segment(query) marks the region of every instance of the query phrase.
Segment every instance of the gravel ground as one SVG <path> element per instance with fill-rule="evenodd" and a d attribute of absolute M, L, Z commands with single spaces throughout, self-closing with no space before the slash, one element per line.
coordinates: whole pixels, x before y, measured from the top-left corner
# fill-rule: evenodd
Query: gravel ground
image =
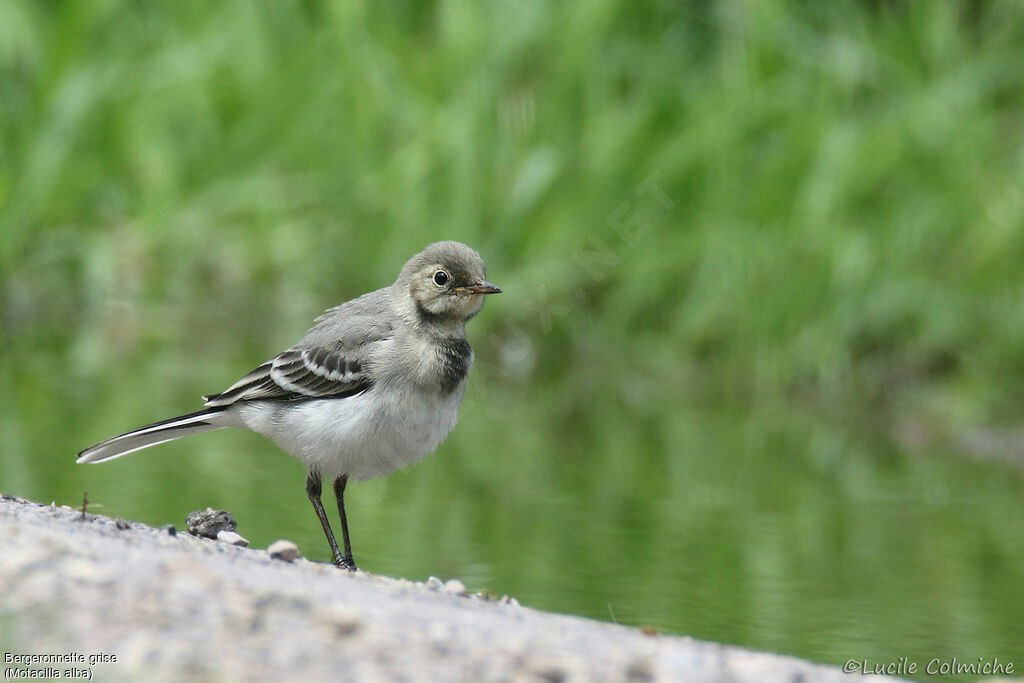
<path fill-rule="evenodd" d="M 36 661 L 30 668 L 55 670 L 64 679 L 74 669 L 97 681 L 386 680 L 474 681 L 851 681 L 840 670 L 791 658 L 673 636 L 649 635 L 636 629 L 549 613 L 457 593 L 459 584 L 419 583 L 360 573 L 351 574 L 300 558 L 292 562 L 272 558 L 266 550 L 251 549 L 123 521 L 30 502 L 0 495 L 0 648 L 3 652 L 5 680 L 28 668 L 25 658 L 32 655 L 64 655 L 65 662 Z"/>

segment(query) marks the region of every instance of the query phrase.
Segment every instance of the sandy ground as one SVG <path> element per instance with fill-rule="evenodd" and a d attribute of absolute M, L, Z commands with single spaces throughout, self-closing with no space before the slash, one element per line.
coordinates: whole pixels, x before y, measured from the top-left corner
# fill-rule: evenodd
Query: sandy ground
<path fill-rule="evenodd" d="M 109 518 L 17 499 L 0 495 L 0 647 L 6 681 L 30 669 L 48 669 L 65 680 L 70 672 L 97 681 L 419 680 L 442 681 L 849 681 L 865 678 L 793 658 L 664 635 L 457 594 L 427 584 L 339 570 L 302 559 L 288 562 L 272 558 L 267 552 L 194 537 L 180 529 L 176 535 L 134 522 L 119 525 Z M 27 661 L 34 655 L 59 655 L 64 661 Z"/>

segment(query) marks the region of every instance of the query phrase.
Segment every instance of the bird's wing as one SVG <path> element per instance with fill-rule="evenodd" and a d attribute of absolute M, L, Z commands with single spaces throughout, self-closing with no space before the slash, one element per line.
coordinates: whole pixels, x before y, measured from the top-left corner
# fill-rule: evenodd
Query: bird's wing
<path fill-rule="evenodd" d="M 207 407 L 224 406 L 240 401 L 263 400 L 279 401 L 327 398 L 342 398 L 354 395 L 368 389 L 372 383 L 364 364 L 357 356 L 362 354 L 346 354 L 344 350 L 320 346 L 310 346 L 298 345 L 261 365 L 223 392 L 213 395 L 204 396 Z"/>
<path fill-rule="evenodd" d="M 318 318 L 315 325 L 301 342 L 261 365 L 220 394 L 204 396 L 207 407 L 225 406 L 241 401 L 263 400 L 288 401 L 349 397 L 369 389 L 373 382 L 370 366 L 371 353 L 392 338 L 393 330 L 387 314 L 388 302 L 386 292 L 378 290 L 329 310 Z"/>

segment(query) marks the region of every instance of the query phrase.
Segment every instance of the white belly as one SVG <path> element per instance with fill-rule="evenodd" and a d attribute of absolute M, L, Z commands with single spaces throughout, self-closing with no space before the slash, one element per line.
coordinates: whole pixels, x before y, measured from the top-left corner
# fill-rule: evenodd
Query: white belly
<path fill-rule="evenodd" d="M 413 390 L 399 394 L 379 384 L 364 394 L 342 399 L 326 399 L 297 402 L 253 402 L 239 405 L 237 416 L 244 426 L 271 439 L 287 452 L 296 457 L 329 481 L 346 474 L 354 481 L 378 477 L 420 460 L 434 451 L 455 426 L 464 390 L 464 385 L 447 396 L 429 395 Z"/>

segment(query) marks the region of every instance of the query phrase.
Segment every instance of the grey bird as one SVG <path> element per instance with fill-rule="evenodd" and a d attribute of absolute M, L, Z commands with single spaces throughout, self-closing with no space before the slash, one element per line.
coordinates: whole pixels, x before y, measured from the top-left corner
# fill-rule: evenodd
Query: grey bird
<path fill-rule="evenodd" d="M 221 393 L 205 396 L 205 409 L 135 429 L 92 446 L 79 453 L 77 463 L 97 463 L 191 434 L 229 427 L 248 429 L 268 437 L 307 466 L 306 490 L 332 550 L 334 564 L 355 571 L 344 505 L 344 491 L 349 480 L 358 481 L 386 475 L 433 452 L 455 426 L 473 356 L 464 325 L 481 311 L 485 296 L 503 291 L 487 280 L 484 262 L 476 251 L 457 241 L 433 243 L 407 261 L 393 285 L 363 295 L 324 312 L 300 342 L 261 365 Z M 333 481 L 343 536 L 344 554 L 339 549 L 321 500 L 321 479 Z"/>

